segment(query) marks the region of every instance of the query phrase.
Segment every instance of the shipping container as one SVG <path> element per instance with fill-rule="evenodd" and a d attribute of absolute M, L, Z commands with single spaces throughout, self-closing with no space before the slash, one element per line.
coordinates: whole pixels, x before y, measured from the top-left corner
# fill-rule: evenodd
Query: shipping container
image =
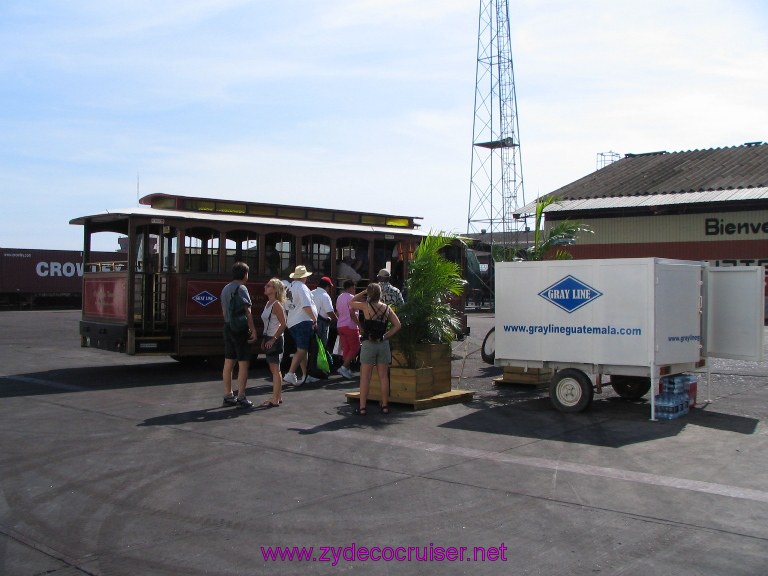
<path fill-rule="evenodd" d="M 81 304 L 83 277 L 83 251 L 12 248 L 0 248 L 0 308 L 13 309 L 45 308 L 56 307 L 79 308 Z"/>

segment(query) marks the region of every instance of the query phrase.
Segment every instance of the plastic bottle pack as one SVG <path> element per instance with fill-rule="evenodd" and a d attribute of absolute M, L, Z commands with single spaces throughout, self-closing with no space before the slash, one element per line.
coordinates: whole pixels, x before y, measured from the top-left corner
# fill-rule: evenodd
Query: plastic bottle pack
<path fill-rule="evenodd" d="M 686 393 L 668 393 L 666 392 L 655 396 L 655 404 L 656 408 L 655 413 L 657 419 L 668 420 L 676 419 L 688 413 L 688 399 Z"/>

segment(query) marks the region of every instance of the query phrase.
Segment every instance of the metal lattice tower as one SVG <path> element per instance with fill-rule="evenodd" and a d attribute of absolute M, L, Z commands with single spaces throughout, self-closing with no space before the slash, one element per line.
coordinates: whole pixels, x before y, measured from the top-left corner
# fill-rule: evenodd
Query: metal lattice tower
<path fill-rule="evenodd" d="M 491 244 L 510 244 L 514 242 L 511 234 L 518 229 L 514 216 L 525 203 L 514 75 L 512 57 L 508 0 L 480 0 L 475 99 L 470 192 L 467 233 L 487 232 Z"/>

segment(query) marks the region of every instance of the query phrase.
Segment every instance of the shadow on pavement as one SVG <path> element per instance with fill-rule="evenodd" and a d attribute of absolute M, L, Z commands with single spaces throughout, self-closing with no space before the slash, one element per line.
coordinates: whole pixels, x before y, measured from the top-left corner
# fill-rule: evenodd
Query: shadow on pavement
<path fill-rule="evenodd" d="M 188 366 L 172 361 L 167 363 L 153 363 L 138 365 L 110 366 L 96 366 L 35 372 L 8 376 L 0 378 L 0 398 L 46 394 L 81 392 L 85 391 L 128 388 L 155 385 L 169 385 L 193 382 L 203 382 L 221 378 L 221 372 L 197 367 Z"/>
<path fill-rule="evenodd" d="M 615 448 L 677 435 L 689 424 L 744 434 L 754 434 L 760 421 L 751 418 L 697 409 L 692 409 L 688 415 L 673 421 L 651 421 L 649 401 L 629 402 L 617 397 L 595 400 L 588 411 L 571 414 L 558 412 L 552 405 L 548 397 L 541 397 L 499 404 L 498 400 L 473 402 L 472 406 L 487 406 L 441 426 L 447 428 L 544 440 L 551 440 Z M 529 395 L 535 391 L 526 391 Z"/>
<path fill-rule="evenodd" d="M 380 414 L 378 402 L 373 402 L 368 405 L 368 412 L 366 416 L 360 416 L 353 413 L 358 404 L 351 405 L 345 404 L 337 407 L 336 414 L 341 418 L 307 428 L 288 428 L 288 430 L 296 432 L 300 435 L 308 435 L 320 433 L 354 429 L 369 429 L 382 430 L 402 419 L 413 415 L 413 411 L 406 411 L 393 405 L 390 406 L 390 414 Z"/>
<path fill-rule="evenodd" d="M 257 405 L 252 409 L 244 409 L 236 407 L 220 407 L 203 409 L 164 415 L 146 419 L 144 422 L 137 424 L 138 427 L 159 426 L 170 426 L 191 423 L 202 423 L 206 422 L 228 420 L 247 415 L 253 412 L 264 410 L 267 408 L 261 408 Z"/>

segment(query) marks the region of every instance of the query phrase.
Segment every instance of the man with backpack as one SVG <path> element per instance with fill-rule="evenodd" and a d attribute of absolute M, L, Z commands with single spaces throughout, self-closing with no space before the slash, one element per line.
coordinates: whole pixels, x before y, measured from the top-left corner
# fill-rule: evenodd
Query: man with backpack
<path fill-rule="evenodd" d="M 245 285 L 248 280 L 249 266 L 242 262 L 236 262 L 232 269 L 233 281 L 225 286 L 221 294 L 221 300 L 224 319 L 224 352 L 223 383 L 225 395 L 223 402 L 223 406 L 237 406 L 243 408 L 250 408 L 254 405 L 246 397 L 246 389 L 251 351 L 251 344 L 256 341 L 257 335 L 251 310 L 252 304 L 248 290 Z M 234 368 L 237 363 L 238 368 L 237 383 L 237 395 L 233 394 L 232 385 Z"/>

